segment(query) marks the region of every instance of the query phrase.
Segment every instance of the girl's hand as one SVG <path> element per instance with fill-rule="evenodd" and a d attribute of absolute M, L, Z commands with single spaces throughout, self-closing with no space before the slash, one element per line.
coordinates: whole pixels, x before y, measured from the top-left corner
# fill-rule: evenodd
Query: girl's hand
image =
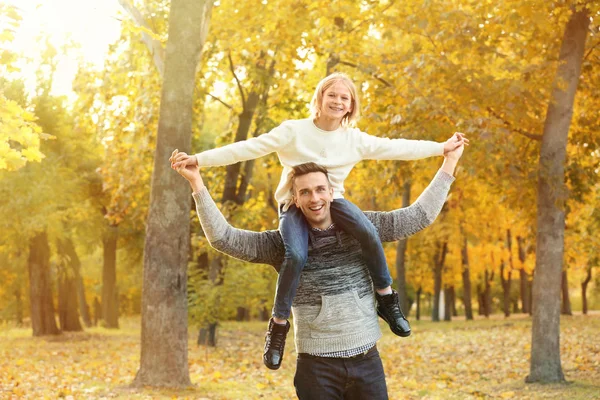
<path fill-rule="evenodd" d="M 464 145 L 465 146 L 469 145 L 469 141 L 462 132 L 455 132 L 454 135 L 445 142 L 444 143 L 444 155 L 448 154 L 448 152 L 450 152 Z"/>
<path fill-rule="evenodd" d="M 179 152 L 176 148 L 169 159 L 171 163 L 171 168 L 176 170 L 182 167 L 191 166 L 197 166 L 197 159 L 194 155 L 190 156 L 184 152 Z"/>

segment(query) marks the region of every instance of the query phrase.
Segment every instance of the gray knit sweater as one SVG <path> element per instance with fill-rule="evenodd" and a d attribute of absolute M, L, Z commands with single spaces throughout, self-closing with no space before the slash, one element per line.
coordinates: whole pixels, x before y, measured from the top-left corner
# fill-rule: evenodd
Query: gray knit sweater
<path fill-rule="evenodd" d="M 294 320 L 295 343 L 297 352 L 317 354 L 354 349 L 367 344 L 376 342 L 381 336 L 377 315 L 373 288 L 369 273 L 362 257 L 359 243 L 351 236 L 340 230 L 331 230 L 310 233 L 308 260 L 302 273 L 292 309 Z M 212 247 L 230 256 L 250 262 L 268 264 L 278 269 L 283 262 L 284 246 L 278 230 L 259 232 L 237 229 L 228 224 L 205 188 L 193 195 L 202 227 Z M 364 212 L 378 230 L 382 242 L 394 241 L 410 236 L 431 224 L 440 212 L 454 178 L 440 170 L 430 184 L 416 201 L 408 207 L 388 212 Z"/>

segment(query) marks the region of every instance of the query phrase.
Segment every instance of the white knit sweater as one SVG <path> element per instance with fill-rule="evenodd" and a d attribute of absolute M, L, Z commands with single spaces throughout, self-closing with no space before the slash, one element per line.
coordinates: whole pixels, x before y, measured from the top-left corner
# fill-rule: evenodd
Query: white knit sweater
<path fill-rule="evenodd" d="M 414 160 L 443 154 L 443 143 L 428 141 L 380 138 L 363 132 L 356 128 L 340 128 L 334 131 L 327 131 L 317 128 L 312 119 L 288 120 L 271 131 L 260 136 L 196 154 L 199 167 L 228 165 L 247 160 L 255 159 L 276 152 L 283 167 L 281 178 L 274 197 L 279 204 L 284 204 L 286 211 L 291 201 L 291 186 L 289 175 L 294 166 L 308 162 L 314 162 L 327 168 L 334 191 L 334 198 L 343 198 L 345 180 L 354 166 L 362 160 Z"/>

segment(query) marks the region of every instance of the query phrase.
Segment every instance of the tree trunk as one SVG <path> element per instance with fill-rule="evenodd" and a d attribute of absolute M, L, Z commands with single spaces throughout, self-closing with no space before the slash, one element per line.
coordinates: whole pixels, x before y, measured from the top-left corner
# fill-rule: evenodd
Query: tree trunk
<path fill-rule="evenodd" d="M 440 293 L 442 289 L 442 273 L 446 255 L 447 249 L 447 241 L 442 244 L 438 244 L 438 250 L 434 257 L 434 295 L 432 311 L 432 321 L 440 321 Z"/>
<path fill-rule="evenodd" d="M 416 320 L 420 320 L 421 299 L 422 288 L 420 286 L 416 293 Z"/>
<path fill-rule="evenodd" d="M 192 116 L 196 71 L 207 32 L 213 2 L 200 0 L 172 0 L 170 7 L 168 37 L 166 45 L 165 68 L 161 97 L 158 129 L 145 242 L 142 305 L 141 350 L 140 367 L 133 382 L 133 386 L 172 387 L 187 387 L 191 385 L 188 367 L 187 268 L 189 251 L 189 213 L 191 199 L 189 185 L 170 168 L 168 159 L 173 149 L 189 149 L 191 145 Z"/>
<path fill-rule="evenodd" d="M 60 329 L 63 331 L 82 331 L 83 329 L 79 320 L 77 292 L 76 289 L 76 283 L 71 271 L 68 270 L 67 266 L 63 265 L 59 267 L 58 274 L 58 308 Z"/>
<path fill-rule="evenodd" d="M 510 280 L 504 277 L 505 273 L 508 274 L 508 272 L 505 272 L 505 268 L 506 262 L 502 259 L 500 266 L 500 277 L 501 285 L 503 290 L 502 303 L 502 309 L 505 317 L 510 317 L 510 308 L 509 310 L 510 302 L 510 298 L 509 294 L 510 288 Z"/>
<path fill-rule="evenodd" d="M 216 346 L 216 330 L 217 326 L 216 321 L 218 319 L 218 315 L 209 315 L 207 320 L 200 323 L 204 325 L 199 330 L 196 342 L 198 346 L 203 345 Z M 197 263 L 196 263 L 198 271 L 201 271 L 201 276 L 205 279 L 209 279 L 215 274 L 212 270 L 215 262 L 221 260 L 218 256 L 210 260 L 207 252 L 200 254 L 197 258 Z M 216 302 L 214 309 L 218 308 L 218 300 L 215 300 Z M 216 282 L 212 282 L 214 286 Z"/>
<path fill-rule="evenodd" d="M 15 298 L 15 322 L 17 327 L 19 327 L 23 326 L 23 304 L 21 287 L 22 286 L 18 285 L 14 292 Z"/>
<path fill-rule="evenodd" d="M 490 274 L 486 268 L 484 276 L 485 280 L 485 286 L 483 296 L 484 314 L 488 319 L 492 312 L 491 284 L 494 276 L 494 270 Z"/>
<path fill-rule="evenodd" d="M 216 330 L 218 325 L 219 316 L 217 310 L 220 310 L 220 287 L 222 287 L 224 283 L 223 275 L 224 261 L 221 255 L 217 255 L 210 261 L 209 268 L 209 275 L 208 277 L 217 293 L 214 297 L 214 305 L 212 309 L 217 313 L 208 315 L 204 327 L 200 329 L 198 342 L 205 345 L 213 347 L 217 346 L 217 334 Z"/>
<path fill-rule="evenodd" d="M 243 109 L 238 118 L 239 121 L 234 142 L 247 140 L 254 117 L 259 107 L 265 108 L 269 90 L 271 85 L 271 79 L 275 73 L 273 61 L 268 69 L 264 65 L 264 54 L 261 53 L 256 67 L 264 79 L 257 79 L 252 82 L 253 87 L 243 104 Z M 224 204 L 229 201 L 235 202 L 238 206 L 245 202 L 245 196 L 249 181 L 251 177 L 254 163 L 251 159 L 250 162 L 245 163 L 244 173 L 241 175 L 241 162 L 227 166 L 222 201 Z M 244 100 L 244 93 L 240 84 L 240 95 Z M 235 68 L 230 57 L 230 66 L 233 72 Z M 262 118 L 257 122 L 257 126 L 262 126 Z M 242 178 L 238 186 L 238 181 Z"/>
<path fill-rule="evenodd" d="M 445 298 L 445 293 L 444 289 L 441 289 L 440 292 L 438 308 L 438 321 L 444 320 L 445 318 L 445 307 L 446 303 Z"/>
<path fill-rule="evenodd" d="M 407 238 L 398 240 L 396 252 L 396 283 L 401 307 L 404 314 L 408 317 L 410 313 L 410 309 L 406 285 L 406 260 Z M 408 207 L 410 204 L 410 197 L 411 183 L 408 179 L 404 182 L 403 186 L 402 207 Z"/>
<path fill-rule="evenodd" d="M 241 322 L 245 321 L 249 319 L 248 317 L 249 311 L 247 308 L 243 307 L 237 307 L 235 320 L 239 322 Z"/>
<path fill-rule="evenodd" d="M 101 303 L 103 308 L 102 313 L 105 328 L 119 328 L 118 318 L 119 314 L 117 302 L 116 275 L 116 263 L 118 232 L 118 226 L 110 225 L 106 233 L 103 238 L 103 262 L 102 285 L 102 294 Z"/>
<path fill-rule="evenodd" d="M 456 293 L 454 285 L 453 284 L 450 288 L 451 294 L 451 308 L 452 316 L 457 318 L 458 314 L 456 306 Z"/>
<path fill-rule="evenodd" d="M 99 321 L 102 320 L 102 306 L 97 296 L 95 296 L 94 299 L 94 318 L 93 322 L 94 326 L 97 326 Z"/>
<path fill-rule="evenodd" d="M 478 310 L 478 315 L 482 316 L 485 315 L 485 311 L 484 292 L 484 285 L 478 284 L 477 289 Z"/>
<path fill-rule="evenodd" d="M 568 276 L 566 268 L 562 273 L 561 286 L 562 298 L 562 302 L 561 313 L 564 315 L 572 315 L 571 303 L 570 300 L 568 286 Z"/>
<path fill-rule="evenodd" d="M 512 261 L 512 238 L 510 229 L 507 229 L 506 244 L 506 248 L 508 249 L 509 259 L 507 260 L 502 260 L 500 272 L 501 281 L 503 290 L 503 311 L 505 317 L 510 317 L 510 300 L 511 278 L 513 266 Z M 505 273 L 505 268 L 508 270 Z"/>
<path fill-rule="evenodd" d="M 64 250 L 69 258 L 74 276 L 77 296 L 77 303 L 79 307 L 79 312 L 86 327 L 91 327 L 91 319 L 89 309 L 85 295 L 85 290 L 81 273 L 81 263 L 72 241 L 69 237 L 64 243 Z"/>
<path fill-rule="evenodd" d="M 57 240 L 57 249 L 60 259 L 58 266 L 58 295 L 59 321 L 61 330 L 66 331 L 83 331 L 79 318 L 79 307 L 77 295 L 77 281 L 79 276 L 80 262 L 71 239 Z"/>
<path fill-rule="evenodd" d="M 260 99 L 260 95 L 252 90 L 249 95 L 244 105 L 244 109 L 238 118 L 239 122 L 236 133 L 235 142 L 246 140 L 248 136 L 254 115 Z M 238 190 L 238 182 L 240 175 L 242 162 L 226 166 L 226 177 L 224 187 L 222 202 L 233 201 L 237 203 L 238 198 L 237 194 Z"/>
<path fill-rule="evenodd" d="M 533 280 L 534 272 L 536 271 L 533 271 L 531 280 L 528 281 L 527 286 L 527 291 L 528 295 L 527 300 L 528 298 L 528 303 L 527 307 L 529 316 L 533 316 L 533 304 L 532 306 L 533 300 Z"/>
<path fill-rule="evenodd" d="M 440 303 L 440 293 L 442 282 L 442 276 L 441 267 L 438 261 L 440 257 L 439 255 L 440 251 L 438 250 L 434 256 L 433 263 L 433 268 L 434 290 L 433 297 L 432 312 L 431 317 L 432 321 L 440 321 L 439 301 Z"/>
<path fill-rule="evenodd" d="M 339 63 L 340 59 L 338 55 L 332 52 L 328 58 L 326 65 L 326 75 L 324 76 L 328 76 L 334 72 L 336 70 L 334 69 Z"/>
<path fill-rule="evenodd" d="M 217 333 L 216 329 L 217 327 L 217 323 L 209 323 L 199 331 L 197 342 L 198 345 L 203 345 L 208 346 L 215 347 L 217 342 Z"/>
<path fill-rule="evenodd" d="M 453 286 L 445 286 L 444 289 L 444 297 L 445 301 L 444 306 L 444 320 L 447 321 L 451 321 L 453 312 L 452 307 L 454 299 L 453 300 L 454 290 Z"/>
<path fill-rule="evenodd" d="M 240 205 L 244 204 L 246 200 L 250 197 L 250 193 L 248 191 L 253 174 L 253 170 L 255 162 L 255 160 L 248 160 L 242 163 L 244 164 L 243 172 L 240 177 L 240 182 L 236 196 L 235 202 Z"/>
<path fill-rule="evenodd" d="M 270 317 L 270 313 L 268 308 L 266 306 L 262 305 L 259 310 L 259 320 L 265 322 L 269 321 Z"/>
<path fill-rule="evenodd" d="M 529 287 L 529 278 L 527 273 L 525 270 L 524 263 L 526 259 L 526 252 L 524 242 L 524 238 L 517 236 L 518 252 L 518 256 L 521 263 L 521 267 L 519 270 L 520 284 L 520 288 L 521 306 L 522 304 L 521 313 L 530 313 L 530 299 L 528 285 Z"/>
<path fill-rule="evenodd" d="M 587 274 L 585 280 L 581 283 L 582 301 L 582 313 L 586 316 L 588 311 L 587 292 L 587 287 L 592 278 L 592 271 L 591 267 L 588 267 Z"/>
<path fill-rule="evenodd" d="M 463 301 L 465 308 L 465 316 L 466 320 L 473 320 L 472 299 L 472 292 L 470 274 L 470 268 L 468 254 L 468 244 L 467 239 L 465 235 L 463 235 L 463 244 L 461 252 L 462 260 L 462 270 L 463 292 Z"/>
<path fill-rule="evenodd" d="M 86 327 L 91 327 L 92 323 L 89 306 L 86 299 L 85 294 L 85 288 L 82 277 L 80 273 L 78 273 L 76 278 L 77 294 L 80 314 L 83 321 Z"/>
<path fill-rule="evenodd" d="M 536 270 L 533 286 L 532 344 L 531 348 L 530 373 L 526 382 L 563 382 L 564 378 L 560 358 L 560 282 L 564 253 L 565 204 L 568 195 L 565 186 L 564 166 L 569 129 L 573 112 L 573 106 L 581 69 L 589 22 L 588 10 L 583 8 L 579 11 L 573 11 L 567 24 L 561 47 L 558 67 L 544 126 L 540 155 L 538 178 Z"/>
<path fill-rule="evenodd" d="M 260 60 L 256 65 L 261 74 L 258 74 L 267 78 L 263 80 L 255 81 L 255 89 L 259 94 L 259 100 L 257 106 L 250 102 L 250 97 L 247 105 L 243 106 L 257 109 L 250 116 L 250 124 L 256 113 L 253 136 L 254 137 L 258 136 L 263 129 L 263 125 L 267 118 L 267 106 L 270 88 L 272 84 L 272 80 L 275 74 L 275 61 L 273 60 L 269 68 L 264 70 L 263 69 L 265 53 L 261 53 Z M 248 189 L 253 175 L 255 160 L 248 160 L 244 162 L 244 170 L 240 177 L 240 181 L 234 201 L 239 205 L 243 205 L 249 197 Z M 248 133 L 245 134 L 247 139 Z M 277 207 L 274 208 L 277 212 Z M 272 195 L 270 199 L 272 202 Z"/>
<path fill-rule="evenodd" d="M 34 336 L 55 335 L 60 333 L 56 323 L 50 274 L 50 249 L 48 243 L 46 231 L 35 235 L 30 241 L 29 246 L 28 271 L 29 272 L 30 292 L 31 321 Z"/>

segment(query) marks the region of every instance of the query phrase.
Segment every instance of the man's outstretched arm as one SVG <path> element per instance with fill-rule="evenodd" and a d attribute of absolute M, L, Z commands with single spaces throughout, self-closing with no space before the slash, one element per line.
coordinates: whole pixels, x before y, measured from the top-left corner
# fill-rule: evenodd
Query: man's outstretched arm
<path fill-rule="evenodd" d="M 186 166 L 176 170 L 189 182 L 192 189 L 198 215 L 206 237 L 213 248 L 230 256 L 246 261 L 273 265 L 278 267 L 284 259 L 283 243 L 278 231 L 256 232 L 234 228 L 228 223 L 213 200 L 204 184 L 197 167 L 193 166 Z"/>
<path fill-rule="evenodd" d="M 451 185 L 454 180 L 453 174 L 464 148 L 464 144 L 462 146 L 451 152 L 445 155 L 444 163 L 431 182 L 428 186 L 414 203 L 407 207 L 388 212 L 367 212 L 366 215 L 373 223 L 378 230 L 382 241 L 395 241 L 412 235 L 432 224 L 439 214 L 447 197 Z"/>

